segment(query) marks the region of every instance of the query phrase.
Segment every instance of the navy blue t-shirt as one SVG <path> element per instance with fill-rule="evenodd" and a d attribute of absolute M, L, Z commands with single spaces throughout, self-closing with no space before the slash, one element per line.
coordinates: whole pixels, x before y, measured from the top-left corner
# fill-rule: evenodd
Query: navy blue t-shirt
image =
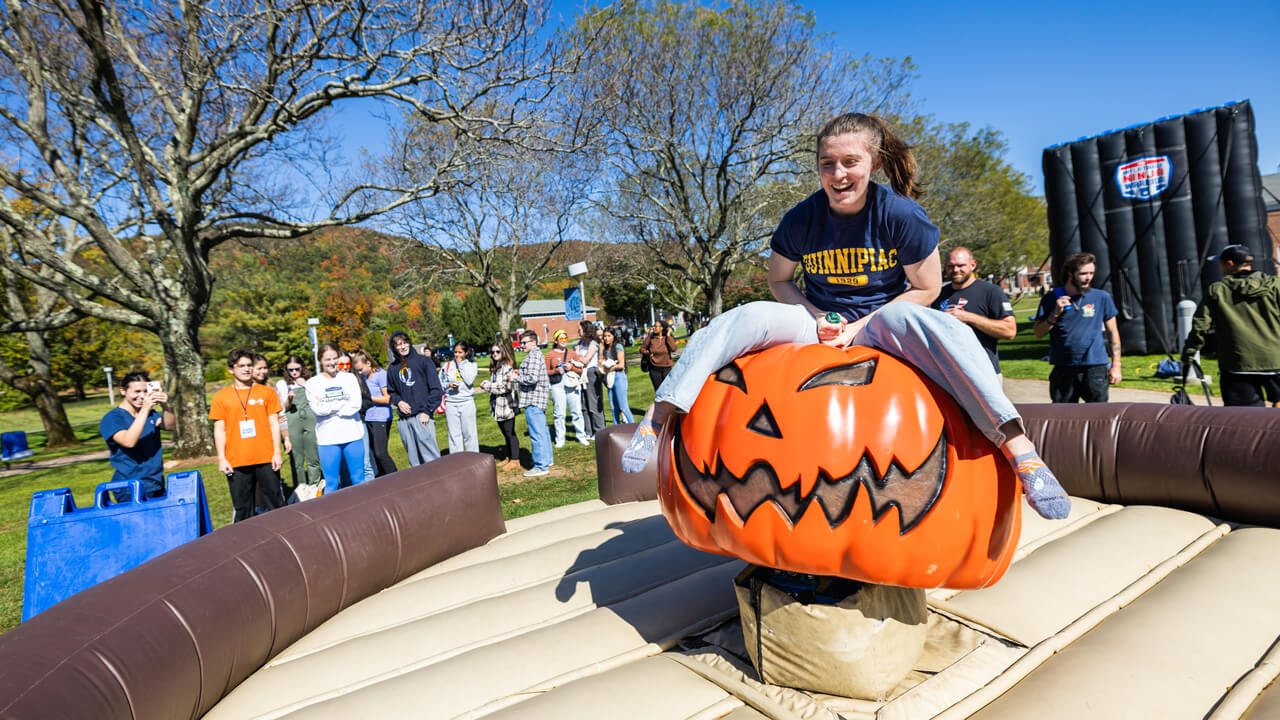
<path fill-rule="evenodd" d="M 986 318 L 998 320 L 1015 315 L 1011 305 L 1003 290 L 998 286 L 986 281 L 975 278 L 969 286 L 958 290 L 950 283 L 944 284 L 939 295 L 931 305 L 933 308 L 944 311 L 951 307 L 959 308 Z M 997 339 L 971 326 L 969 326 L 986 352 L 997 375 L 1000 371 L 998 358 Z"/>
<path fill-rule="evenodd" d="M 114 470 L 112 481 L 142 480 L 144 493 L 149 496 L 163 490 L 163 465 L 161 449 L 161 436 L 159 430 L 162 423 L 162 414 L 152 410 L 146 421 L 137 443 L 131 448 L 122 447 L 111 438 L 119 431 L 126 430 L 132 425 L 134 418 L 129 412 L 118 406 L 107 413 L 101 420 L 99 429 L 109 448 L 109 464 Z"/>
<path fill-rule="evenodd" d="M 1091 288 L 1080 296 L 1069 296 L 1071 305 L 1050 330 L 1050 363 L 1056 366 L 1091 366 L 1108 364 L 1110 360 L 1108 355 L 1103 333 L 1105 321 L 1118 316 L 1118 311 L 1112 298 L 1106 291 Z M 1043 296 L 1033 320 L 1044 318 L 1051 314 L 1065 290 L 1059 288 Z"/>
<path fill-rule="evenodd" d="M 850 322 L 868 314 L 907 290 L 908 282 L 903 267 L 917 263 L 929 256 L 938 247 L 939 229 L 929 221 L 920 205 L 882 185 L 870 182 L 864 210 L 851 218 L 831 214 L 825 191 L 818 191 L 786 213 L 774 234 L 771 243 L 772 251 L 803 266 L 806 297 L 821 310 L 839 312 Z"/>

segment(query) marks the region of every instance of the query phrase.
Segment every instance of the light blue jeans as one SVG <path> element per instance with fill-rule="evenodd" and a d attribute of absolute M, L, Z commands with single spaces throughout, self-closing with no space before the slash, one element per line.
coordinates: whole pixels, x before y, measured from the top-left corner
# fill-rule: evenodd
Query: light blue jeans
<path fill-rule="evenodd" d="M 354 440 L 346 443 L 329 445 L 318 445 L 318 452 L 325 484 L 325 494 L 331 493 L 339 489 L 342 468 L 343 464 L 353 485 L 361 484 L 364 480 L 363 464 L 364 460 L 364 449 L 362 440 Z"/>
<path fill-rule="evenodd" d="M 608 390 L 614 424 L 635 422 L 629 406 L 628 385 L 628 378 L 623 369 L 613 373 L 615 383 Z"/>
<path fill-rule="evenodd" d="M 534 468 L 542 470 L 547 469 L 553 464 L 553 454 L 551 444 L 551 439 L 544 410 L 535 406 L 526 406 L 524 409 L 526 422 L 531 442 L 531 452 Z"/>
<path fill-rule="evenodd" d="M 565 422 L 566 404 L 566 395 L 563 381 L 549 385 L 549 406 L 552 412 L 554 431 L 553 437 L 555 446 L 560 447 L 564 444 L 566 426 Z"/>
<path fill-rule="evenodd" d="M 1003 391 L 1000 382 L 972 329 L 949 315 L 909 302 L 888 303 L 875 313 L 854 339 L 853 344 L 877 348 L 913 365 L 954 397 L 982 433 L 999 448 L 1007 440 L 1000 428 L 1011 420 L 1021 419 Z M 691 337 L 685 351 L 655 394 L 655 402 L 668 402 L 685 413 L 693 404 L 707 378 L 736 357 L 783 343 L 818 343 L 815 319 L 803 306 L 761 301 L 739 306 L 718 316 Z"/>

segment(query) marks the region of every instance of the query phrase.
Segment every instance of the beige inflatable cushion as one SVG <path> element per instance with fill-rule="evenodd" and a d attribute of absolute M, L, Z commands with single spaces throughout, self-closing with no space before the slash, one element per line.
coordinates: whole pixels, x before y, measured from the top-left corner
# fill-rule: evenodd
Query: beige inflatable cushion
<path fill-rule="evenodd" d="M 998 584 L 984 589 L 962 592 L 947 600 L 934 600 L 934 606 L 992 629 L 1028 647 L 1047 638 L 1145 574 L 1216 526 L 1202 516 L 1167 508 L 1135 507 L 1105 515 L 1069 534 L 1048 543 L 1016 562 Z"/>
<path fill-rule="evenodd" d="M 974 718 L 1080 718 L 1084 717 L 1201 718 L 1227 693 L 1228 689 L 1257 664 L 1280 632 L 1280 530 L 1255 528 L 1230 533 L 1140 597 L 1036 669 L 1013 688 L 976 714 Z"/>

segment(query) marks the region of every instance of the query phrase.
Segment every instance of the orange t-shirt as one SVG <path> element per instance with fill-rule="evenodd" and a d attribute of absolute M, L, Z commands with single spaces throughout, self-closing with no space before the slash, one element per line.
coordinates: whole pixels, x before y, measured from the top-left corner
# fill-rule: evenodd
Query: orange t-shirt
<path fill-rule="evenodd" d="M 223 420 L 225 433 L 225 456 L 233 468 L 271 462 L 274 450 L 268 418 L 283 410 L 274 389 L 255 383 L 247 390 L 237 390 L 233 384 L 215 393 L 211 399 L 210 420 Z M 243 437 L 241 424 L 245 420 L 253 421 L 253 437 Z"/>

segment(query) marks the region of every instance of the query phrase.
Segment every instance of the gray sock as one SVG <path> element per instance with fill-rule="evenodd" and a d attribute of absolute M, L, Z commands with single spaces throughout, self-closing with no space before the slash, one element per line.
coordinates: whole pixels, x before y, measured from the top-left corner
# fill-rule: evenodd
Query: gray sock
<path fill-rule="evenodd" d="M 1014 457 L 1012 461 L 1015 471 L 1030 505 L 1041 516 L 1050 519 L 1063 519 L 1070 513 L 1070 500 L 1065 491 L 1037 453 L 1033 451 Z"/>
<path fill-rule="evenodd" d="M 639 424 L 623 454 L 621 463 L 624 471 L 630 473 L 636 473 L 641 472 L 655 454 L 657 437 L 661 430 L 661 425 L 646 417 Z"/>

